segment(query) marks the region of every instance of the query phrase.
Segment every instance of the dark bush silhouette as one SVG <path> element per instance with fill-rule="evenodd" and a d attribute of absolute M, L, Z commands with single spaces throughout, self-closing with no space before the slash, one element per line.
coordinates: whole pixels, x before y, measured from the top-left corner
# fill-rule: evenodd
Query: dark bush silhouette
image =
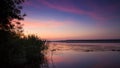
<path fill-rule="evenodd" d="M 40 39 L 36 36 L 34 35 L 24 36 L 23 31 L 22 25 L 19 21 L 24 19 L 24 16 L 26 16 L 26 14 L 22 14 L 21 9 L 22 11 L 22 3 L 26 0 L 0 0 L 0 68 L 12 68 L 10 67 L 15 68 L 42 68 L 43 66 L 43 64 L 47 66 L 45 67 L 49 67 L 47 65 L 47 61 L 45 57 L 44 56 L 44 50 L 47 49 L 47 46 L 44 45 L 46 45 L 46 41 Z M 42 65 L 39 65 L 40 64 Z"/>
<path fill-rule="evenodd" d="M 0 58 L 2 63 L 8 63 L 9 59 L 8 60 L 9 51 L 12 47 L 12 45 L 10 45 L 11 40 L 15 38 L 16 36 L 17 38 L 17 34 L 15 33 L 21 33 L 22 31 L 22 27 L 20 23 L 18 23 L 20 19 L 21 20 L 23 20 L 23 18 L 25 15 L 24 13 L 22 16 L 21 11 L 22 7 L 21 4 L 25 1 L 23 0 L 0 0 L 0 54 L 1 54 Z M 15 21 L 13 23 L 13 20 L 19 20 L 18 21 Z"/>

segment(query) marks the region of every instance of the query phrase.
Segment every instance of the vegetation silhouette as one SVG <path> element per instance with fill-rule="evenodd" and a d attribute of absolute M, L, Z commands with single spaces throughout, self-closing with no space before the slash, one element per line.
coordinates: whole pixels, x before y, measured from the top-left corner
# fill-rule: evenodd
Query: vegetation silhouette
<path fill-rule="evenodd" d="M 22 11 L 22 2 L 23 4 L 25 0 L 0 0 L 0 66 L 1 66 L 0 68 L 39 68 L 46 67 L 46 68 L 48 67 L 48 63 L 46 58 L 45 57 L 45 51 L 48 47 L 47 46 L 47 42 L 44 40 L 39 39 L 37 36 L 33 35 L 31 35 L 25 36 L 23 32 L 23 27 L 22 29 L 23 24 L 20 23 L 20 20 L 23 20 L 25 15 L 27 14 L 22 14 L 21 9 Z"/>

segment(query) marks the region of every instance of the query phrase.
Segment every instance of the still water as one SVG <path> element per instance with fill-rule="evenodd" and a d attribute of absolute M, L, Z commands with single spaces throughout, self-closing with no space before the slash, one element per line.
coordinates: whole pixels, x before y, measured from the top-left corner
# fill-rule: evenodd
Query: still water
<path fill-rule="evenodd" d="M 120 68 L 120 43 L 59 43 L 53 42 L 49 44 L 49 49 L 47 54 L 49 66 L 51 68 Z"/>

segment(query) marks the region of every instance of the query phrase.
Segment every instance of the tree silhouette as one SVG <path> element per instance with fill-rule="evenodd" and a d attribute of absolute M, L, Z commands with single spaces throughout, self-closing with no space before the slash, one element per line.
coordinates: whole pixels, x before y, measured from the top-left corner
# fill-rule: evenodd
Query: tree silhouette
<path fill-rule="evenodd" d="M 15 35 L 17 33 L 21 33 L 23 31 L 22 26 L 22 25 L 19 21 L 24 19 L 25 14 L 22 14 L 21 10 L 22 8 L 22 3 L 26 0 L 0 0 L 0 43 L 3 43 L 7 41 L 8 39 L 7 40 L 8 36 L 13 35 Z"/>
<path fill-rule="evenodd" d="M 43 41 L 41 40 L 36 36 L 32 35 L 27 37 L 21 38 L 20 37 L 23 31 L 22 26 L 22 25 L 19 21 L 24 19 L 25 14 L 22 14 L 21 9 L 22 11 L 22 3 L 26 0 L 0 0 L 0 68 L 42 68 L 43 66 L 43 64 L 47 66 L 48 65 L 47 63 L 47 59 L 46 61 L 43 53 L 43 51 L 48 48 L 45 46 L 46 42 L 47 41 Z"/>
<path fill-rule="evenodd" d="M 9 58 L 8 55 L 9 57 L 9 52 L 11 49 L 12 47 L 13 49 L 13 45 L 11 45 L 11 40 L 18 35 L 17 34 L 17 33 L 21 33 L 23 31 L 22 26 L 22 25 L 19 21 L 24 19 L 25 14 L 22 14 L 21 9 L 22 11 L 22 3 L 26 0 L 0 0 L 0 56 L 1 54 L 0 59 L 0 65 L 2 61 L 3 65 L 4 63 L 8 63 L 9 62 Z"/>
<path fill-rule="evenodd" d="M 22 5 L 21 4 L 25 1 L 23 0 L 0 0 L 0 29 L 2 29 L 8 31 L 9 31 L 15 27 L 16 26 L 12 23 L 14 19 L 15 21 L 15 19 L 18 20 L 23 20 L 23 17 L 26 15 L 21 13 Z M 19 21 L 15 22 L 18 23 L 18 22 Z M 19 22 L 19 24 L 20 24 L 20 23 Z"/>

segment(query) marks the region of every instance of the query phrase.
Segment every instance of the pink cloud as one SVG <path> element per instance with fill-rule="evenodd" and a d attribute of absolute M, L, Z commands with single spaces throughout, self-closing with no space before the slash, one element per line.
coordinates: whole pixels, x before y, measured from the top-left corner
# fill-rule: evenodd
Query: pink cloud
<path fill-rule="evenodd" d="M 58 2 L 54 3 L 50 3 L 49 1 L 45 0 L 39 0 L 42 4 L 54 9 L 60 10 L 61 11 L 73 13 L 81 15 L 81 14 L 88 15 L 93 18 L 99 20 L 103 20 L 105 19 L 97 15 L 97 13 L 84 10 L 80 8 L 78 8 L 73 4 L 68 2 L 70 1 L 66 0 L 67 1 L 63 0 L 62 0 L 59 2 L 63 1 L 65 1 L 64 4 L 61 5 L 61 3 L 59 4 Z M 63 3 L 64 2 L 62 2 L 62 3 Z"/>
<path fill-rule="evenodd" d="M 83 10 L 81 10 L 77 8 L 72 4 L 67 1 L 69 0 L 64 1 L 66 0 L 61 0 L 59 5 L 59 3 L 58 2 L 52 3 L 51 3 L 46 0 L 39 0 L 42 4 L 47 6 L 51 8 L 63 11 L 68 12 L 79 14 L 85 14 L 87 12 Z M 66 3 L 67 3 L 67 4 L 66 5 Z"/>
<path fill-rule="evenodd" d="M 31 6 L 33 4 L 29 1 L 25 1 L 24 5 L 29 6 Z"/>
<path fill-rule="evenodd" d="M 84 3 L 86 4 L 81 4 L 81 6 L 86 6 L 94 10 L 90 11 L 88 11 L 81 8 L 78 8 L 77 5 L 76 7 L 74 3 L 70 2 L 70 0 L 61 0 L 58 2 L 59 1 L 55 2 L 56 1 L 50 2 L 50 0 L 38 0 L 39 2 L 48 7 L 51 8 L 62 11 L 66 12 L 73 13 L 81 15 L 87 15 L 92 18 L 96 20 L 106 21 L 113 18 L 113 17 L 117 17 L 115 16 L 110 15 L 112 16 L 110 16 L 104 15 L 107 14 L 109 15 L 111 13 L 109 12 L 108 11 L 108 10 L 112 12 L 114 12 L 116 11 L 111 8 L 115 8 L 115 9 L 119 7 L 115 5 L 113 5 L 102 7 L 98 6 L 97 4 L 91 1 L 88 0 Z"/>
<path fill-rule="evenodd" d="M 38 1 L 35 0 L 34 2 L 30 0 L 27 1 L 25 1 L 24 6 L 25 6 L 37 9 L 41 9 L 41 6 L 35 3 Z M 31 12 L 32 12 L 32 11 L 31 10 Z"/>
<path fill-rule="evenodd" d="M 57 27 L 66 25 L 66 23 L 65 22 L 61 22 L 52 20 L 50 21 L 44 21 L 32 22 L 26 21 L 28 22 L 24 21 L 24 27 L 30 28 L 34 28 L 47 27 Z"/>

